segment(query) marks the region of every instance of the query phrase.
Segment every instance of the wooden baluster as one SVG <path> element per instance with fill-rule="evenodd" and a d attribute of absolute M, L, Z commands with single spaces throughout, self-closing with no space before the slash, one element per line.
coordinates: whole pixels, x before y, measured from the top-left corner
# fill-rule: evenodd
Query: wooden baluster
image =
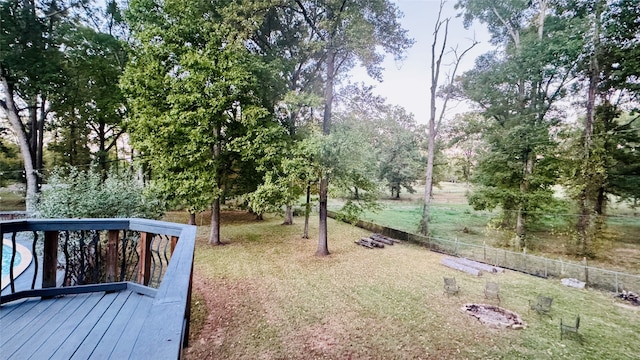
<path fill-rule="evenodd" d="M 57 287 L 57 278 L 58 252 L 58 231 L 46 231 L 44 240 L 43 259 L 42 288 Z"/>
<path fill-rule="evenodd" d="M 108 234 L 106 258 L 106 282 L 113 282 L 117 279 L 118 257 L 118 244 L 120 240 L 120 230 L 110 230 Z"/>
<path fill-rule="evenodd" d="M 153 238 L 153 234 L 145 232 L 141 232 L 139 245 L 140 249 L 140 257 L 138 269 L 138 283 L 145 285 L 149 284 L 151 269 L 151 243 Z"/>

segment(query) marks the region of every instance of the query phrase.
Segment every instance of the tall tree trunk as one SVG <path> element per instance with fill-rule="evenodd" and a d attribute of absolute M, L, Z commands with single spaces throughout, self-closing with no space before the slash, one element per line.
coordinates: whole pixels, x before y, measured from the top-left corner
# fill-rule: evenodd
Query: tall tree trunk
<path fill-rule="evenodd" d="M 578 236 L 578 246 L 580 255 L 586 255 L 590 253 L 590 247 L 591 239 L 594 234 L 591 230 L 593 226 L 592 212 L 597 209 L 597 203 L 596 194 L 589 190 L 595 187 L 593 183 L 597 177 L 590 173 L 595 164 L 593 164 L 594 160 L 591 155 L 593 144 L 593 136 L 595 120 L 595 110 L 600 71 L 598 62 L 601 6 L 599 2 L 596 6 L 596 12 L 594 16 L 594 33 L 593 37 L 594 45 L 594 53 L 590 56 L 589 71 L 589 82 L 587 92 L 586 114 L 583 132 L 583 161 L 582 168 L 584 183 L 578 200 L 579 212 L 580 215 L 576 224 L 576 229 Z M 590 208 L 593 204 L 594 208 Z"/>
<path fill-rule="evenodd" d="M 220 198 L 223 194 L 218 193 L 212 203 L 211 212 L 211 229 L 210 233 L 209 244 L 214 245 L 221 245 L 220 234 Z M 215 138 L 213 148 L 213 157 L 216 164 L 216 173 L 215 177 L 216 187 L 220 188 L 221 179 L 220 170 L 220 162 L 221 146 L 220 142 L 221 126 L 220 124 L 216 124 L 214 128 L 214 136 Z"/>
<path fill-rule="evenodd" d="M 526 248 L 526 227 L 527 209 L 526 204 L 520 202 L 518 206 L 517 218 L 516 223 L 516 237 L 517 235 L 518 246 L 522 249 Z M 529 190 L 529 179 L 533 172 L 533 167 L 534 165 L 533 154 L 530 150 L 526 156 L 526 160 L 523 171 L 523 176 L 520 185 L 520 193 L 525 196 Z"/>
<path fill-rule="evenodd" d="M 328 41 L 326 75 L 327 76 L 324 94 L 325 100 L 322 129 L 324 137 L 330 134 L 333 95 L 334 89 L 335 58 L 336 54 L 330 33 Z M 326 172 L 322 177 L 319 186 L 319 233 L 317 250 L 315 256 L 325 256 L 329 255 L 328 243 L 327 220 L 327 209 L 329 176 Z"/>
<path fill-rule="evenodd" d="M 433 40 L 431 48 L 431 66 L 430 107 L 427 165 L 425 177 L 425 192 L 422 218 L 420 222 L 418 231 L 424 235 L 429 235 L 429 221 L 432 196 L 434 163 L 436 142 L 440 125 L 444 117 L 448 102 L 451 96 L 450 94 L 445 95 L 442 108 L 438 117 L 437 115 L 436 100 L 442 61 L 446 49 L 448 38 L 448 27 L 450 18 L 440 21 L 445 0 L 441 0 L 438 14 L 433 36 Z M 453 86 L 455 81 L 458 68 L 462 59 L 478 43 L 474 40 L 472 44 L 460 53 L 454 50 L 454 66 L 449 76 L 449 86 Z M 436 58 L 436 49 L 442 25 L 444 28 L 444 33 L 442 37 L 442 43 Z M 398 187 L 398 197 L 400 191 Z"/>
<path fill-rule="evenodd" d="M 447 41 L 449 19 L 440 21 L 444 2 L 441 0 L 439 11 L 433 35 L 433 41 L 431 47 L 431 74 L 430 97 L 430 114 L 428 128 L 428 145 L 427 164 L 425 178 L 425 189 L 423 209 L 423 214 L 419 226 L 419 232 L 424 235 L 429 235 L 429 227 L 430 209 L 432 194 L 433 172 L 433 164 L 435 156 L 436 124 L 436 117 L 437 113 L 436 104 L 437 90 L 439 81 L 440 69 Z M 438 42 L 441 25 L 445 25 L 443 43 L 438 55 L 436 59 L 436 47 Z"/>
<path fill-rule="evenodd" d="M 308 184 L 306 191 L 306 192 L 305 215 L 303 237 L 305 239 L 309 239 L 309 220 L 311 209 L 310 197 L 311 189 L 309 185 Z"/>
<path fill-rule="evenodd" d="M 419 232 L 424 235 L 429 235 L 430 208 L 432 196 L 433 182 L 433 163 L 435 155 L 435 136 L 433 128 L 434 123 L 430 121 L 429 128 L 429 144 L 427 158 L 427 166 L 425 180 L 425 189 L 423 211 L 423 215 L 419 227 Z"/>
<path fill-rule="evenodd" d="M 209 244 L 214 245 L 221 245 L 220 234 L 220 199 L 218 196 L 213 202 L 211 208 L 211 228 L 210 233 Z"/>
<path fill-rule="evenodd" d="M 190 225 L 196 225 L 196 214 L 194 212 L 190 212 L 189 214 L 189 218 L 188 223 Z"/>
<path fill-rule="evenodd" d="M 35 211 L 35 202 L 37 199 L 38 186 L 37 177 L 34 167 L 34 162 L 28 135 L 22 122 L 17 108 L 14 101 L 14 95 L 13 86 L 7 80 L 5 76 L 0 77 L 6 96 L 5 100 L 0 100 L 0 107 L 6 114 L 10 124 L 16 134 L 25 172 L 27 186 L 26 193 L 26 211 Z"/>
<path fill-rule="evenodd" d="M 44 128 L 46 113 L 46 99 L 43 98 L 40 106 L 38 126 L 37 152 L 36 159 L 36 164 L 35 168 L 37 172 L 36 176 L 38 189 L 39 192 L 42 182 L 43 161 L 44 143 Z"/>
<path fill-rule="evenodd" d="M 319 232 L 318 245 L 317 250 L 315 254 L 317 256 L 324 256 L 329 255 L 328 244 L 327 237 L 328 239 L 327 228 L 327 196 L 328 180 L 325 175 L 320 181 L 319 198 L 320 196 L 319 205 Z"/>
<path fill-rule="evenodd" d="M 285 206 L 285 219 L 283 223 L 283 225 L 293 225 L 293 209 L 292 205 L 289 205 L 289 204 Z"/>

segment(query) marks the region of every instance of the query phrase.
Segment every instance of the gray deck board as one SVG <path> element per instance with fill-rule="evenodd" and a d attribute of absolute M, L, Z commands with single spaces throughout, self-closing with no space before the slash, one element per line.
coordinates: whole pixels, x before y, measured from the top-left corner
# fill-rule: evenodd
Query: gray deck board
<path fill-rule="evenodd" d="M 29 308 L 37 305 L 38 301 L 34 300 L 24 299 L 12 303 L 3 305 L 0 309 L 0 321 L 9 323 L 16 320 L 15 318 L 23 316 L 28 309 Z M 28 304 L 21 304 L 24 302 L 28 302 Z"/>
<path fill-rule="evenodd" d="M 60 326 L 54 329 L 47 334 L 42 333 L 42 341 L 39 347 L 31 352 L 24 351 L 24 357 L 30 359 L 38 360 L 47 358 L 51 356 L 52 350 L 47 344 L 57 341 L 62 341 L 63 344 L 72 339 L 68 339 L 77 326 L 79 322 L 82 322 L 89 315 L 96 305 L 104 296 L 94 296 L 87 294 L 80 295 L 85 298 L 81 305 L 78 307 L 73 315 L 61 321 Z"/>
<path fill-rule="evenodd" d="M 117 345 L 129 325 L 129 320 L 138 310 L 143 311 L 139 306 L 144 296 L 134 293 L 129 296 L 127 303 L 128 306 L 122 308 L 121 310 L 113 320 L 110 327 L 106 331 L 103 338 L 110 340 L 99 342 L 93 351 L 90 358 L 95 359 L 107 359 L 111 357 L 111 353 Z M 128 341 L 135 341 L 135 336 L 132 340 Z M 125 341 L 128 339 L 122 339 Z"/>
<path fill-rule="evenodd" d="M 58 300 L 66 304 L 61 311 L 54 314 L 47 323 L 46 326 L 44 326 L 31 333 L 31 336 L 28 341 L 24 342 L 14 353 L 19 355 L 23 358 L 28 358 L 32 353 L 43 345 L 52 335 L 58 331 L 59 327 L 65 323 L 71 317 L 76 317 L 75 313 L 80 307 L 87 300 L 87 296 L 68 297 Z"/>
<path fill-rule="evenodd" d="M 142 303 L 147 303 L 142 306 L 139 306 L 137 311 L 128 319 L 128 323 L 126 327 L 122 332 L 116 345 L 110 356 L 113 359 L 126 359 L 132 356 L 135 358 L 135 354 L 133 354 L 133 348 L 137 339 L 143 332 L 143 328 L 144 322 L 149 314 L 154 299 L 147 296 L 137 295 L 135 294 L 131 296 L 139 296 Z"/>
<path fill-rule="evenodd" d="M 88 359 L 91 355 L 98 344 L 101 340 L 115 318 L 125 304 L 126 300 L 129 298 L 130 292 L 122 292 L 118 294 L 117 299 L 104 310 L 103 314 L 93 326 L 85 339 L 76 350 L 70 358 L 73 359 Z M 105 339 L 105 341 L 110 341 L 110 339 Z"/>
<path fill-rule="evenodd" d="M 28 341 L 35 330 L 47 325 L 52 317 L 58 312 L 62 310 L 67 303 L 58 299 L 50 299 L 50 301 L 42 301 L 23 316 L 16 320 L 11 326 L 12 330 L 8 336 L 3 336 L 3 342 L 0 346 L 2 351 L 2 356 L 14 357 L 14 352 L 26 341 Z M 3 321 L 3 331 L 6 326 Z"/>
<path fill-rule="evenodd" d="M 143 325 L 154 299 L 149 296 L 127 290 L 111 293 L 99 292 L 64 296 L 50 299 L 32 299 L 5 304 L 0 309 L 0 316 L 2 320 L 2 336 L 0 336 L 0 359 L 41 359 L 45 358 L 58 359 L 120 359 L 129 358 L 136 340 L 144 330 Z"/>
<path fill-rule="evenodd" d="M 73 355 L 76 350 L 85 340 L 95 325 L 105 314 L 95 310 L 100 308 L 104 309 L 110 307 L 113 302 L 117 300 L 122 303 L 128 294 L 114 293 L 108 293 L 102 296 L 94 309 L 81 320 L 82 321 L 75 322 L 75 326 L 72 331 L 58 348 L 51 352 L 52 354 L 52 358 L 69 359 Z"/>

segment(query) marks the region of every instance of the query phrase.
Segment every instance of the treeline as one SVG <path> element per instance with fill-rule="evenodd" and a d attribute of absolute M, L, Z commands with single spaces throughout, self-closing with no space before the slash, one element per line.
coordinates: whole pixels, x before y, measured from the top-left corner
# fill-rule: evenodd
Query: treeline
<path fill-rule="evenodd" d="M 149 186 L 171 206 L 184 208 L 192 214 L 212 209 L 210 243 L 219 244 L 220 206 L 227 199 L 236 199 L 257 214 L 285 209 L 285 223 L 293 223 L 293 207 L 306 198 L 306 224 L 312 195 L 319 201 L 320 227 L 317 255 L 327 255 L 326 207 L 329 190 L 351 194 L 341 214 L 352 218 L 375 205 L 382 183 L 394 198 L 412 189 L 426 168 L 426 130 L 401 108 L 388 104 L 365 85 L 347 85 L 349 70 L 361 64 L 373 78 L 380 79 L 385 54 L 401 59 L 413 42 L 399 23 L 400 11 L 390 0 L 194 0 L 134 0 L 126 2 L 108 1 L 103 8 L 86 0 L 55 1 L 1 0 L 0 79 L 3 95 L 0 106 L 10 126 L 1 127 L 0 161 L 7 166 L 0 177 L 14 180 L 22 176 L 27 185 L 28 210 L 34 209 L 46 171 L 60 165 L 83 166 L 90 164 L 106 179 L 119 158 L 128 157 Z M 640 5 L 634 0 L 560 0 L 518 1 L 459 0 L 456 5 L 466 24 L 483 23 L 491 33 L 494 50 L 478 58 L 474 67 L 440 90 L 441 96 L 470 101 L 478 110 L 447 121 L 435 146 L 436 181 L 448 175 L 474 184 L 468 200 L 477 209 L 502 209 L 501 227 L 514 232 L 517 247 L 527 247 L 529 229 L 536 223 L 535 214 L 554 207 L 553 186 L 561 184 L 581 215 L 574 225 L 576 254 L 595 256 L 596 243 L 605 229 L 607 204 L 613 198 L 636 202 L 640 192 L 640 138 L 637 112 L 640 65 Z M 16 154 L 21 154 L 24 171 L 16 169 Z"/>
<path fill-rule="evenodd" d="M 0 103 L 18 140 L 16 150 L 22 154 L 27 191 L 28 210 L 35 208 L 45 169 L 61 165 L 85 165 L 91 163 L 107 178 L 111 160 L 125 155 L 137 159 L 137 167 L 148 183 L 172 206 L 187 209 L 191 214 L 212 209 L 211 244 L 220 243 L 219 221 L 221 201 L 238 198 L 260 217 L 263 212 L 286 208 L 286 222 L 292 223 L 292 209 L 302 195 L 318 194 L 322 221 L 317 254 L 327 255 L 326 208 L 329 178 L 333 187 L 355 192 L 344 213 L 350 216 L 371 205 L 381 179 L 387 179 L 394 194 L 399 197 L 401 186 L 409 189 L 419 174 L 420 158 L 418 127 L 411 115 L 373 95 L 369 87 L 353 85 L 334 95 L 334 90 L 356 64 L 364 66 L 373 78 L 381 78 L 381 63 L 386 53 L 400 59 L 412 42 L 398 23 L 399 11 L 391 1 L 271 1 L 130 1 L 124 9 L 122 3 L 110 0 L 103 9 L 82 1 L 2 1 L 0 10 L 3 19 L 1 77 L 5 99 Z M 368 126 L 358 120 L 358 116 L 367 116 Z M 360 109 L 354 110 L 346 103 L 359 103 Z"/>
<path fill-rule="evenodd" d="M 478 111 L 458 118 L 452 125 L 451 139 L 462 149 L 475 148 L 464 159 L 465 171 L 476 186 L 468 199 L 475 209 L 502 209 L 502 228 L 514 230 L 518 247 L 527 247 L 528 228 L 537 220 L 533 214 L 551 210 L 558 203 L 554 199 L 554 185 L 562 185 L 580 215 L 574 225 L 575 253 L 584 256 L 595 256 L 598 243 L 604 238 L 607 206 L 612 198 L 636 204 L 640 193 L 640 124 L 638 112 L 640 41 L 639 35 L 640 5 L 637 1 L 566 0 L 510 1 L 459 0 L 457 4 L 467 26 L 476 21 L 485 24 L 490 32 L 494 50 L 478 58 L 474 67 L 459 79 L 457 91 L 477 106 Z"/>

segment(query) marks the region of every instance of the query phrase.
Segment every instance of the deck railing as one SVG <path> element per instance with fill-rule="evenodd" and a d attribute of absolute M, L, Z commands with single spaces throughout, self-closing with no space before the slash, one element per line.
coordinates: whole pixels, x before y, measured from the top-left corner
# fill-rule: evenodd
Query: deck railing
<path fill-rule="evenodd" d="M 150 348 L 152 353 L 162 354 L 161 359 L 176 351 L 179 357 L 181 349 L 179 344 L 187 345 L 195 239 L 195 226 L 149 220 L 133 219 L 35 219 L 4 221 L 0 222 L 0 235 L 12 244 L 9 273 L 0 275 L 9 278 L 10 284 L 2 293 L 0 304 L 26 297 L 46 297 L 91 291 L 112 291 L 117 284 L 133 282 L 144 286 L 154 296 L 153 305 L 144 327 L 154 336 L 141 337 L 136 343 L 148 355 Z M 20 278 L 13 273 L 16 250 L 19 245 L 29 248 L 33 254 L 33 263 Z"/>

